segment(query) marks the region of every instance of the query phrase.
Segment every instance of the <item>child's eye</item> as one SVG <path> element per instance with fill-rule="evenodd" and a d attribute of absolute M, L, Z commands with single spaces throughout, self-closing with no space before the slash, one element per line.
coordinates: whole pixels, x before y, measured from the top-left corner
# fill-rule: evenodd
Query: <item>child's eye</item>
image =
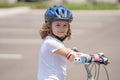
<path fill-rule="evenodd" d="M 63 25 L 63 27 L 68 27 L 68 25 Z"/>
<path fill-rule="evenodd" d="M 56 26 L 60 26 L 58 23 Z"/>
<path fill-rule="evenodd" d="M 68 25 L 63 25 L 65 27 Z"/>

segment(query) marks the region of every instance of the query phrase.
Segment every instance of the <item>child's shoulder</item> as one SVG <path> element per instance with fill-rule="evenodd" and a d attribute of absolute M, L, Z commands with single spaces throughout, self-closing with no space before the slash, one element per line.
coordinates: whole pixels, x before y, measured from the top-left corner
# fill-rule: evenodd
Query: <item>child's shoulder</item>
<path fill-rule="evenodd" d="M 51 36 L 47 36 L 44 40 L 45 43 L 52 43 L 57 41 L 55 40 L 54 37 Z"/>
<path fill-rule="evenodd" d="M 50 41 L 55 41 L 54 37 L 50 36 L 47 36 L 45 39 L 45 41 L 52 42 Z"/>
<path fill-rule="evenodd" d="M 56 39 L 56 38 L 51 36 L 47 36 L 44 41 L 46 44 L 57 44 L 62 42 Z"/>

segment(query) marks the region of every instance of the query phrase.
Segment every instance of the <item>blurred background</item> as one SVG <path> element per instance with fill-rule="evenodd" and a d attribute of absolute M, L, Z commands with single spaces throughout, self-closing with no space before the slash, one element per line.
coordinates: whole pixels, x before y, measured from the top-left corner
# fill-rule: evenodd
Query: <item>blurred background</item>
<path fill-rule="evenodd" d="M 81 52 L 90 54 L 102 52 L 106 54 L 105 55 L 109 57 L 111 63 L 107 67 L 106 65 L 109 74 L 110 80 L 119 80 L 120 78 L 119 74 L 120 58 L 119 59 L 120 53 L 120 20 L 120 0 L 0 0 L 0 80 L 37 80 L 38 62 L 38 55 L 41 41 L 42 41 L 39 35 L 39 31 L 41 27 L 44 22 L 44 14 L 47 8 L 56 4 L 60 4 L 65 6 L 71 9 L 74 18 L 72 23 L 71 24 L 72 33 L 72 37 L 68 42 L 66 39 L 65 44 L 66 46 L 71 48 L 73 47 L 77 47 Z M 67 76 L 67 80 L 86 80 L 86 72 L 84 68 L 84 65 L 80 64 L 75 64 L 68 62 Z M 100 79 L 98 80 L 107 80 L 107 76 L 106 78 L 105 72 L 101 66 Z"/>
<path fill-rule="evenodd" d="M 22 1 L 23 2 L 33 2 L 46 1 L 59 2 L 64 2 L 62 3 L 71 2 L 87 2 L 85 1 L 90 2 L 112 2 L 116 3 L 120 1 L 118 0 L 74 0 L 76 1 L 70 0 L 0 0 L 0 2 L 4 3 L 8 2 L 6 3 L 14 3 Z"/>

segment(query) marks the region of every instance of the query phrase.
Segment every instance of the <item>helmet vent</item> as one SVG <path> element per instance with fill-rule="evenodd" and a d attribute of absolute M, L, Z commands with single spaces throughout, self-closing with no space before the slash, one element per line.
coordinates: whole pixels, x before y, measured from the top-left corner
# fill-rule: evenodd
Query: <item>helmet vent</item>
<path fill-rule="evenodd" d="M 63 15 L 65 13 L 63 9 L 62 11 Z"/>
<path fill-rule="evenodd" d="M 56 11 L 58 15 L 59 13 L 58 8 Z"/>

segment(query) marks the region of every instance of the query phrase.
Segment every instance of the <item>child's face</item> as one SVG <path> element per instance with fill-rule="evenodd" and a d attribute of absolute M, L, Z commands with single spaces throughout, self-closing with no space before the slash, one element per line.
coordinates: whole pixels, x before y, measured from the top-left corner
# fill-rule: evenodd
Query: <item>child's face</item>
<path fill-rule="evenodd" d="M 69 23 L 65 21 L 56 21 L 52 22 L 52 30 L 53 34 L 61 38 L 65 37 L 67 34 L 69 27 Z"/>

